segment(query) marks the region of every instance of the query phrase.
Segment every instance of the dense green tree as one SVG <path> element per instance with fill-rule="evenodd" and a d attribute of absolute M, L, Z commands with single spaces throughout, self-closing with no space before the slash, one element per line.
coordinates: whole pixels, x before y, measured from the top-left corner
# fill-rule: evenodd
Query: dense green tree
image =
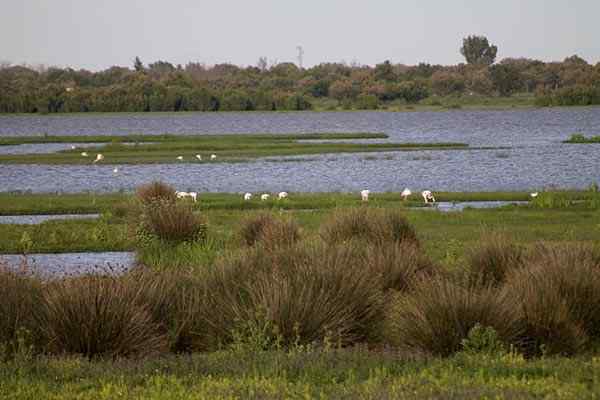
<path fill-rule="evenodd" d="M 494 45 L 491 45 L 486 37 L 473 35 L 463 39 L 463 45 L 460 50 L 461 53 L 469 64 L 485 65 L 489 65 L 493 64 L 496 58 L 498 48 Z"/>
<path fill-rule="evenodd" d="M 498 64 L 490 67 L 490 77 L 494 85 L 494 86 L 501 96 L 509 96 L 522 87 L 523 83 L 522 78 L 518 70 L 514 65 L 506 64 Z"/>

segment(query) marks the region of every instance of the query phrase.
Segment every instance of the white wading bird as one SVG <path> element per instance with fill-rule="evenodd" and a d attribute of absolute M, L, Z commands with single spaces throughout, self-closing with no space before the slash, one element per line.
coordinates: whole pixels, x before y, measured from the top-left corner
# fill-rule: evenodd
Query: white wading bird
<path fill-rule="evenodd" d="M 215 160 L 217 157 L 217 155 L 215 154 L 211 154 L 210 158 L 211 160 Z"/>
<path fill-rule="evenodd" d="M 402 191 L 401 196 L 404 201 L 405 201 L 409 198 L 408 197 L 412 195 L 412 193 L 410 189 L 406 188 Z"/>
<path fill-rule="evenodd" d="M 176 196 L 178 199 L 182 199 L 186 197 L 190 197 L 195 203 L 197 200 L 197 192 L 186 192 L 176 191 Z"/>
<path fill-rule="evenodd" d="M 288 193 L 286 192 L 280 192 L 278 195 L 278 199 L 281 200 L 283 199 L 288 198 Z"/>
<path fill-rule="evenodd" d="M 535 193 L 531 193 L 530 196 L 532 198 L 536 198 L 540 195 L 539 194 L 538 192 L 533 192 Z"/>
<path fill-rule="evenodd" d="M 101 154 L 97 154 L 96 159 L 92 162 L 94 163 L 104 160 L 104 156 Z"/>
<path fill-rule="evenodd" d="M 268 194 L 262 194 L 261 197 L 261 201 L 265 201 L 269 199 L 270 195 Z"/>
<path fill-rule="evenodd" d="M 245 193 L 243 198 L 244 198 L 245 201 L 248 201 L 252 199 L 252 194 L 250 193 Z"/>
<path fill-rule="evenodd" d="M 421 193 L 424 200 L 427 205 L 429 202 L 434 203 L 436 202 L 436 200 L 431 191 L 427 190 Z"/>
<path fill-rule="evenodd" d="M 369 190 L 363 190 L 360 192 L 362 201 L 366 202 L 367 201 L 369 200 L 369 196 L 370 192 Z"/>
<path fill-rule="evenodd" d="M 117 174 L 119 171 L 118 167 L 115 167 L 113 170 L 113 174 Z"/>
<path fill-rule="evenodd" d="M 178 155 L 177 160 L 181 160 L 179 161 L 183 160 L 183 156 L 179 156 Z"/>
<path fill-rule="evenodd" d="M 83 152 L 82 151 L 81 156 L 86 157 L 88 157 L 88 153 L 87 152 Z"/>
<path fill-rule="evenodd" d="M 200 154 L 196 154 L 195 158 L 196 157 L 199 161 L 202 161 L 202 156 Z"/>
<path fill-rule="evenodd" d="M 74 150 L 76 149 L 76 146 L 72 145 L 71 144 L 71 149 Z"/>

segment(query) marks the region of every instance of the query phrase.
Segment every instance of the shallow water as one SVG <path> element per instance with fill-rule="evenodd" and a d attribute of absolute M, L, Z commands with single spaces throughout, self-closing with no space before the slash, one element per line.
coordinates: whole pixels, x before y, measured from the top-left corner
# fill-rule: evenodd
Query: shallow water
<path fill-rule="evenodd" d="M 584 188 L 598 180 L 600 173 L 600 152 L 596 148 L 584 145 L 558 145 L 550 148 L 543 146 L 506 150 L 500 155 L 491 150 L 457 151 L 421 151 L 327 155 L 275 158 L 240 164 L 217 163 L 205 164 L 120 165 L 118 174 L 114 174 L 112 165 L 77 166 L 45 165 L 2 165 L 1 191 L 64 192 L 112 192 L 120 190 L 133 190 L 136 186 L 158 179 L 170 183 L 179 190 L 203 192 L 254 192 L 258 191 L 319 192 L 356 192 L 366 188 L 375 192 L 400 191 L 407 187 L 417 191 L 425 189 L 440 191 L 540 190 L 552 186 L 564 188 Z"/>
<path fill-rule="evenodd" d="M 100 214 L 64 214 L 60 215 L 18 215 L 0 216 L 0 224 L 10 224 L 31 225 L 35 225 L 43 223 L 47 221 L 61 220 L 84 219 L 94 219 L 99 218 Z"/>
<path fill-rule="evenodd" d="M 154 134 L 353 132 L 382 132 L 390 135 L 388 142 L 463 142 L 475 146 L 508 146 L 510 149 L 458 151 L 454 150 L 320 155 L 315 156 L 273 157 L 242 164 L 213 163 L 209 164 L 119 165 L 119 174 L 112 174 L 114 165 L 78 166 L 0 165 L 0 191 L 66 192 L 131 190 L 138 185 L 156 179 L 164 180 L 182 190 L 221 192 L 287 191 L 306 192 L 332 191 L 351 192 L 367 188 L 373 191 L 397 191 L 405 188 L 459 191 L 536 190 L 550 187 L 567 188 L 584 188 L 600 180 L 600 145 L 568 145 L 560 142 L 576 132 L 591 135 L 600 134 L 600 108 L 562 108 L 556 109 L 489 111 L 414 112 L 406 113 L 372 112 L 232 113 L 132 114 L 45 116 L 0 116 L 0 135 L 65 134 L 73 135 L 146 133 Z"/>
<path fill-rule="evenodd" d="M 100 252 L 98 253 L 88 252 L 86 253 L 35 254 L 23 256 L 24 255 L 0 255 L 0 263 L 8 264 L 9 267 L 16 268 L 20 268 L 25 262 L 29 271 L 45 277 L 59 277 L 84 274 L 88 273 L 119 274 L 131 269 L 135 263 L 135 253 L 129 252 Z"/>
<path fill-rule="evenodd" d="M 499 208 L 512 205 L 522 205 L 530 203 L 526 201 L 473 201 L 471 202 L 438 202 L 430 206 L 420 207 L 412 207 L 411 210 L 421 210 L 428 211 L 426 210 L 446 212 L 461 212 L 468 208 L 479 209 L 488 209 Z"/>

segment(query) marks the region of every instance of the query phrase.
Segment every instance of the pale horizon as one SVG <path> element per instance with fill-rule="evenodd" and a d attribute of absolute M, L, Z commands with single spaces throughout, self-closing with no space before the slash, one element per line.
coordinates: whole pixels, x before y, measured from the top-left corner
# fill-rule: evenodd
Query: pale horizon
<path fill-rule="evenodd" d="M 596 21 L 600 11 L 600 2 L 589 0 L 564 1 L 558 0 L 532 0 L 525 3 L 519 0 L 508 0 L 501 3 L 471 0 L 421 2 L 417 0 L 396 1 L 376 0 L 370 2 L 333 0 L 326 1 L 308 0 L 301 2 L 262 0 L 251 2 L 227 0 L 217 3 L 204 0 L 176 0 L 168 2 L 133 0 L 127 2 L 108 0 L 101 2 L 66 0 L 22 0 L 2 6 L 0 16 L 0 36 L 4 38 L 0 50 L 0 61 L 22 64 L 80 68 L 96 71 L 116 65 L 130 68 L 136 55 L 146 64 L 160 60 L 183 65 L 189 62 L 198 62 L 210 65 L 229 63 L 241 66 L 255 65 L 260 57 L 266 57 L 271 62 L 298 62 L 296 46 L 304 47 L 304 67 L 329 62 L 341 62 L 373 65 L 388 60 L 396 64 L 416 65 L 421 62 L 433 64 L 452 65 L 465 62 L 459 51 L 463 37 L 473 34 L 485 36 L 499 48 L 498 59 L 524 57 L 548 62 L 559 61 L 576 54 L 592 64 L 600 62 L 600 25 Z"/>

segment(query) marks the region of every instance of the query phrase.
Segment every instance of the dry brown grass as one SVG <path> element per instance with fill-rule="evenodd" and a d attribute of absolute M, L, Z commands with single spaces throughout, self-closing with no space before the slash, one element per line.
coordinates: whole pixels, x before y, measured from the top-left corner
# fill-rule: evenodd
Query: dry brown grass
<path fill-rule="evenodd" d="M 526 327 L 525 338 L 526 345 L 524 351 L 528 354 L 575 354 L 589 342 L 590 338 L 596 339 L 600 338 L 600 259 L 594 248 L 583 245 L 570 245 L 550 246 L 542 243 L 530 254 L 525 268 L 512 271 L 507 278 L 507 286 L 514 297 L 520 300 L 524 323 Z"/>
<path fill-rule="evenodd" d="M 142 217 L 142 226 L 161 240 L 168 242 L 197 241 L 201 241 L 206 238 L 207 224 L 204 218 L 194 213 L 191 205 L 186 203 L 158 200 L 151 203 L 145 207 Z"/>
<path fill-rule="evenodd" d="M 383 304 L 379 278 L 355 260 L 354 252 L 345 247 L 328 248 L 312 244 L 304 244 L 291 248 L 268 251 L 261 247 L 251 248 L 236 256 L 229 257 L 216 266 L 207 281 L 206 313 L 203 317 L 211 328 L 210 336 L 214 338 L 226 338 L 230 341 L 240 323 L 270 327 L 266 333 L 272 341 L 279 341 L 284 344 L 322 342 L 329 340 L 345 345 L 367 340 L 373 337 L 383 317 Z"/>
<path fill-rule="evenodd" d="M 301 240 L 301 231 L 299 225 L 291 218 L 276 216 L 273 213 L 263 212 L 244 219 L 241 223 L 238 234 L 242 243 L 247 246 L 253 246 L 260 243 L 263 246 L 272 249 L 280 247 L 290 247 Z"/>
<path fill-rule="evenodd" d="M 45 287 L 43 306 L 39 311 L 40 319 L 40 328 L 44 333 L 48 341 L 48 350 L 55 353 L 79 354 L 89 358 L 98 357 L 138 356 L 163 351 L 167 348 L 167 339 L 162 325 L 154 320 L 154 310 L 152 304 L 157 304 L 156 291 L 147 292 L 148 287 L 141 281 L 128 276 L 123 278 L 93 275 L 52 281 Z"/>
<path fill-rule="evenodd" d="M 525 250 L 505 235 L 497 233 L 486 235 L 486 239 L 476 247 L 467 251 L 467 258 L 468 268 L 467 272 L 470 282 L 477 284 L 498 286 L 504 283 L 509 272 L 515 269 L 522 268 L 525 262 Z"/>
<path fill-rule="evenodd" d="M 390 342 L 405 350 L 419 352 L 441 356 L 448 356 L 462 349 L 462 341 L 467 338 L 470 330 L 477 325 L 493 328 L 504 343 L 514 343 L 518 341 L 521 329 L 518 301 L 506 291 L 499 291 L 490 287 L 466 287 L 445 278 L 438 277 L 428 280 L 422 280 L 416 284 L 408 294 L 398 296 L 388 315 L 386 335 Z"/>
<path fill-rule="evenodd" d="M 136 197 L 142 204 L 147 205 L 152 203 L 156 201 L 162 201 L 175 202 L 177 198 L 176 199 L 175 189 L 171 186 L 162 182 L 158 181 L 153 181 L 151 183 L 139 186 L 136 190 Z"/>
<path fill-rule="evenodd" d="M 29 343 L 25 345 L 30 345 L 39 346 L 41 338 L 33 312 L 35 309 L 39 308 L 42 302 L 42 284 L 40 280 L 28 273 L 27 269 L 12 269 L 5 265 L 0 264 L 0 347 L 4 347 L 7 356 L 10 356 L 16 349 L 19 339 L 25 339 L 19 337 L 21 331 L 28 336 Z M 0 358 L 4 355 L 0 353 Z"/>
<path fill-rule="evenodd" d="M 393 210 L 362 207 L 358 208 L 338 210 L 328 219 L 321 225 L 320 235 L 322 240 L 329 244 L 343 243 L 353 240 L 359 240 L 368 243 L 378 245 L 384 245 L 396 242 L 409 242 L 418 245 L 418 240 L 416 232 L 412 226 L 399 210 Z"/>

